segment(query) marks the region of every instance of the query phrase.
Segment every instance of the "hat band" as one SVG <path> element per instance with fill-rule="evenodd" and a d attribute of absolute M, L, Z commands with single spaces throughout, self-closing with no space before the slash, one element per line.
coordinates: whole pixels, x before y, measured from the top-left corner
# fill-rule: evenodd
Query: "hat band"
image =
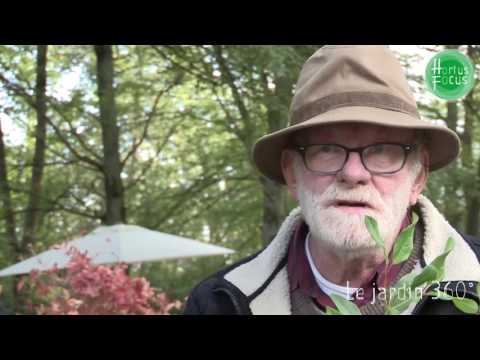
<path fill-rule="evenodd" d="M 345 92 L 343 93 L 333 94 L 302 106 L 291 113 L 291 126 L 308 120 L 316 116 L 334 109 L 349 106 L 360 106 L 373 107 L 405 113 L 419 119 L 420 117 L 416 106 L 406 102 L 401 98 L 389 94 L 369 92 Z"/>

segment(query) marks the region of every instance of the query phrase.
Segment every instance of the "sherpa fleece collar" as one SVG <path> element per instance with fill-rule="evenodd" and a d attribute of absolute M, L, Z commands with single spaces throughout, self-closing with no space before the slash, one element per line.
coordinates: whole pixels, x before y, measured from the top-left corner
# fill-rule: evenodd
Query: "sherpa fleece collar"
<path fill-rule="evenodd" d="M 456 246 L 447 258 L 445 266 L 445 281 L 465 280 L 470 281 L 480 281 L 480 266 L 476 256 L 469 246 L 462 237 L 445 219 L 429 200 L 425 196 L 420 196 L 418 202 L 419 214 L 424 223 L 424 243 L 423 248 L 425 264 L 429 264 L 436 257 L 442 253 L 449 237 L 453 237 Z M 296 208 L 290 213 L 281 226 L 276 236 L 265 250 L 250 261 L 234 269 L 226 274 L 224 278 L 235 286 L 248 297 L 260 288 L 273 273 L 287 253 L 289 242 L 296 227 L 303 219 L 300 208 Z M 283 267 L 261 293 L 252 299 L 250 306 L 252 314 L 291 314 L 291 309 L 289 283 L 286 266 Z"/>

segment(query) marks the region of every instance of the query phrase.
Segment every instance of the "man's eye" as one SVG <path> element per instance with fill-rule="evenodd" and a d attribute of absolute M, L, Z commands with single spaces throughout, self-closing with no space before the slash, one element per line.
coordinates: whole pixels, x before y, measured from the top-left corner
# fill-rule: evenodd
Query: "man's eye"
<path fill-rule="evenodd" d="M 318 152 L 321 153 L 334 153 L 339 152 L 339 148 L 331 145 L 321 145 L 320 147 L 319 145 Z"/>
<path fill-rule="evenodd" d="M 370 148 L 369 151 L 372 154 L 381 154 L 385 152 L 385 145 L 375 145 Z"/>

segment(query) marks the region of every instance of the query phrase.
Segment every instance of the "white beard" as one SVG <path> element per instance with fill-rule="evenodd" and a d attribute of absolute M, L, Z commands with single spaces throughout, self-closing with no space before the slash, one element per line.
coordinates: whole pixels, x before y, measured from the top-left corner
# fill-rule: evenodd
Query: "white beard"
<path fill-rule="evenodd" d="M 365 214 L 374 217 L 378 223 L 380 234 L 388 246 L 393 243 L 399 232 L 409 206 L 409 196 L 414 180 L 414 176 L 402 183 L 392 196 L 383 199 L 377 190 L 372 186 L 363 186 L 352 189 L 344 189 L 336 182 L 329 186 L 323 194 L 319 195 L 307 189 L 301 176 L 297 176 L 299 202 L 301 207 L 304 218 L 309 227 L 312 237 L 312 241 L 319 241 L 334 251 L 352 258 L 362 257 L 366 254 L 382 252 L 376 246 L 365 225 Z M 326 206 L 333 200 L 339 200 L 367 202 L 375 208 L 366 210 L 364 214 L 348 214 L 332 206 Z"/>

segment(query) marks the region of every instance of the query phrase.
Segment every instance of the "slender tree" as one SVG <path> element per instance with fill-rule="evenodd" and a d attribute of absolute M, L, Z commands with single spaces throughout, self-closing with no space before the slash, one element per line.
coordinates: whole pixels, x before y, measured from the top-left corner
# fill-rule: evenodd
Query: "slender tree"
<path fill-rule="evenodd" d="M 105 218 L 102 220 L 105 224 L 110 225 L 126 222 L 126 214 L 124 200 L 124 190 L 121 175 L 122 168 L 119 151 L 119 129 L 117 124 L 114 85 L 114 65 L 113 54 L 111 45 L 96 45 L 95 50 L 97 61 L 97 91 L 99 100 L 101 131 L 102 129 L 103 151 L 103 169 L 106 206 Z"/>
<path fill-rule="evenodd" d="M 47 63 L 47 53 L 48 49 L 47 45 L 37 45 L 37 52 L 36 78 L 35 95 L 35 102 L 36 116 L 37 120 L 35 130 L 35 147 L 33 156 L 32 171 L 29 199 L 25 215 L 25 220 L 23 232 L 22 248 L 22 252 L 26 252 L 27 247 L 34 243 L 41 211 L 40 205 L 42 190 L 42 181 L 44 170 L 46 145 L 47 113 L 47 100 L 46 95 L 47 73 L 46 69 Z"/>

